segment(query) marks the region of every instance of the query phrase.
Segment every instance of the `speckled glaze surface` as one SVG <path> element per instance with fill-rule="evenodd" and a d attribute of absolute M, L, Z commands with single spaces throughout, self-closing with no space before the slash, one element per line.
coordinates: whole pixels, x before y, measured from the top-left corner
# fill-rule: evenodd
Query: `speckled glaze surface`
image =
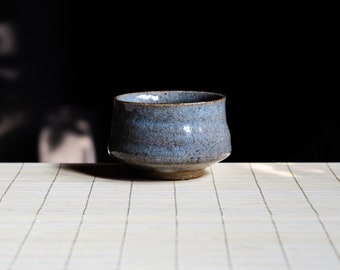
<path fill-rule="evenodd" d="M 203 174 L 205 168 L 228 157 L 231 152 L 231 140 L 226 118 L 225 96 L 217 93 L 192 91 L 170 91 L 135 92 L 115 97 L 110 138 L 108 144 L 108 152 L 114 158 L 137 168 L 147 176 L 156 179 L 185 179 L 196 178 Z"/>

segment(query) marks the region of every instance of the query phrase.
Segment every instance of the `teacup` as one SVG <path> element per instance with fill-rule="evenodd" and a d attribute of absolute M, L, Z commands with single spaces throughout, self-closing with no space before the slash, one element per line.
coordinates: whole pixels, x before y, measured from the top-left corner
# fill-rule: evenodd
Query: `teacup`
<path fill-rule="evenodd" d="M 170 180 L 189 179 L 199 177 L 204 173 L 204 169 L 227 158 L 231 152 L 231 140 L 226 118 L 225 96 L 219 93 L 196 91 L 184 91 L 170 90 L 166 91 L 135 92 L 116 96 L 114 102 L 114 108 L 111 129 L 111 133 L 108 144 L 108 152 L 114 158 L 136 168 L 146 176 L 155 179 L 166 179 Z"/>

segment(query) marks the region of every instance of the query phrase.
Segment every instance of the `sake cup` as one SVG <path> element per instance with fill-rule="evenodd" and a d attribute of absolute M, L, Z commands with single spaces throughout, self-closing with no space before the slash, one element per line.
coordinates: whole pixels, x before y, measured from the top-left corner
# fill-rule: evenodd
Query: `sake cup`
<path fill-rule="evenodd" d="M 226 98 L 223 94 L 211 92 L 170 90 L 164 91 L 135 92 L 115 96 L 110 136 L 108 143 L 108 152 L 114 159 L 127 164 L 135 168 L 145 176 L 154 179 L 175 180 L 196 178 L 201 176 L 206 168 L 227 158 L 231 152 L 231 139 L 226 117 Z"/>

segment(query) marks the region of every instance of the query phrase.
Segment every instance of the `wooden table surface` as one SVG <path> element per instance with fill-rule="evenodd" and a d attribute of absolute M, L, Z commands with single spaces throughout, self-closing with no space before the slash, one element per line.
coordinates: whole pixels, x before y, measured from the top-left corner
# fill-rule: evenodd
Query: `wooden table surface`
<path fill-rule="evenodd" d="M 315 269 L 319 270 L 340 269 L 340 163 L 219 163 L 208 169 L 203 177 L 184 181 L 153 181 L 139 178 L 130 169 L 118 164 L 57 164 L 35 163 L 0 163 L 0 269 L 79 269 L 83 270 L 90 269 L 156 269 L 160 270 L 201 269 L 272 269 Z"/>

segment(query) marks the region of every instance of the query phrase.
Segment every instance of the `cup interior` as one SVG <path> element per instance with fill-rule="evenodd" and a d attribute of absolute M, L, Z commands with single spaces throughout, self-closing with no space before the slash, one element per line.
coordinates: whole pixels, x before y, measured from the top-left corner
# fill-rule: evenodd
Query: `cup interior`
<path fill-rule="evenodd" d="M 210 92 L 192 91 L 150 91 L 148 92 L 139 92 L 124 94 L 116 97 L 116 100 L 124 102 L 135 103 L 160 104 L 178 104 L 207 102 L 216 101 L 225 98 L 222 94 Z"/>

